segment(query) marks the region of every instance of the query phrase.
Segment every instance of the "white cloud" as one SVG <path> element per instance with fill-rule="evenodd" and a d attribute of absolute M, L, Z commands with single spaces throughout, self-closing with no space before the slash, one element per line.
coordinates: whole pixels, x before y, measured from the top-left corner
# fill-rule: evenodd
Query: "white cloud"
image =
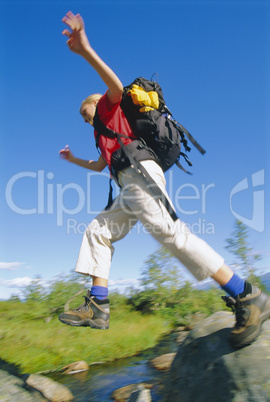
<path fill-rule="evenodd" d="M 135 287 L 139 286 L 139 280 L 134 278 L 131 278 L 129 279 L 111 280 L 110 279 L 108 283 L 110 287 L 115 287 L 122 286 L 126 287 L 131 286 L 135 286 Z"/>
<path fill-rule="evenodd" d="M 7 270 L 12 271 L 17 270 L 23 265 L 25 264 L 22 262 L 0 262 L 0 270 Z"/>
<path fill-rule="evenodd" d="M 33 280 L 32 278 L 28 277 L 21 277 L 9 280 L 0 280 L 0 286 L 4 286 L 14 288 L 23 288 L 29 285 Z"/>

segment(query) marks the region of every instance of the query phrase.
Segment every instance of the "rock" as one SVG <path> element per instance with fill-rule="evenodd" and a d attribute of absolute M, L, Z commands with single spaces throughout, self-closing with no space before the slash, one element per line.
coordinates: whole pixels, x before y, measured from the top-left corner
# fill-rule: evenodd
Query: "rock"
<path fill-rule="evenodd" d="M 183 343 L 187 336 L 188 336 L 188 332 L 186 331 L 184 332 L 180 332 L 177 337 L 176 342 L 178 344 L 179 344 Z"/>
<path fill-rule="evenodd" d="M 36 391 L 30 392 L 24 388 L 25 384 L 22 379 L 7 372 L 1 369 L 0 370 L 0 400 L 4 402 L 12 402 L 16 401 L 25 402 L 39 402 L 46 401 L 46 399 L 42 397 L 40 393 Z"/>
<path fill-rule="evenodd" d="M 171 365 L 176 355 L 176 353 L 167 353 L 169 354 L 164 354 L 159 356 L 155 358 L 150 361 L 150 364 L 158 370 L 167 370 L 171 368 Z"/>
<path fill-rule="evenodd" d="M 205 314 L 200 312 L 195 312 L 189 319 L 189 324 L 187 324 L 184 328 L 185 331 L 189 331 L 196 327 L 200 322 L 206 318 L 206 316 Z"/>
<path fill-rule="evenodd" d="M 174 332 L 180 332 L 185 331 L 186 326 L 178 326 L 175 330 Z"/>
<path fill-rule="evenodd" d="M 56 382 L 49 378 L 36 374 L 31 374 L 26 380 L 26 384 L 37 390 L 43 394 L 45 398 L 46 398 L 50 401 L 55 402 L 63 402 L 72 400 L 73 396 L 69 389 L 63 385 Z"/>
<path fill-rule="evenodd" d="M 131 384 L 118 389 L 113 392 L 111 396 L 112 396 L 112 399 L 118 402 L 124 402 L 128 401 L 132 394 L 134 392 L 138 391 L 139 387 L 143 386 L 143 389 L 147 389 L 148 390 L 152 388 L 153 386 L 150 384 L 144 383 L 141 383 L 137 384 Z"/>
<path fill-rule="evenodd" d="M 143 384 L 139 385 L 137 390 L 133 392 L 128 400 L 128 402 L 150 402 L 152 401 L 150 389 L 145 389 L 143 385 L 141 385 Z"/>
<path fill-rule="evenodd" d="M 89 365 L 84 361 L 77 361 L 79 362 L 75 362 L 63 367 L 61 370 L 64 374 L 74 374 L 79 372 L 84 371 L 89 369 Z"/>
<path fill-rule="evenodd" d="M 199 402 L 210 401 L 229 402 L 263 402 L 270 401 L 270 321 L 265 322 L 262 333 L 255 342 L 245 348 L 239 349 L 232 348 L 228 342 L 228 336 L 235 322 L 234 316 L 228 312 L 218 312 L 204 320 L 191 331 L 184 342 L 180 345 L 176 356 L 172 364 L 168 380 L 165 387 L 165 401 L 184 402 L 194 401 Z"/>

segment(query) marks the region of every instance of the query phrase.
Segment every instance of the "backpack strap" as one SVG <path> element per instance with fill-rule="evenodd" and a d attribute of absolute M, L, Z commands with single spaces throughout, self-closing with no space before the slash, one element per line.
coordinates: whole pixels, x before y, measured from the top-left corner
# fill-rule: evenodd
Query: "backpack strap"
<path fill-rule="evenodd" d="M 164 104 L 163 106 L 163 110 L 168 114 L 170 119 L 177 128 L 178 128 L 181 134 L 182 131 L 182 135 L 181 136 L 185 147 L 187 150 L 185 139 L 184 141 L 183 134 L 187 135 L 186 136 L 190 141 L 197 149 L 201 154 L 205 154 L 206 151 L 201 147 L 201 146 L 194 138 L 184 126 L 179 123 L 179 122 L 172 118 L 172 114 L 168 107 Z M 190 148 L 188 147 L 189 148 L 188 151 L 190 151 Z"/>
<path fill-rule="evenodd" d="M 115 138 L 122 137 L 130 139 L 132 139 L 132 138 L 128 136 L 123 134 L 117 133 L 110 129 L 104 124 L 101 121 L 98 114 L 98 110 L 96 106 L 96 112 L 94 116 L 93 123 L 93 125 L 97 133 L 95 140 L 97 150 L 99 147 L 99 139 L 101 135 L 103 135 L 110 138 Z M 135 136 L 134 139 L 136 139 Z"/>
<path fill-rule="evenodd" d="M 152 192 L 163 204 L 169 213 L 171 217 L 174 222 L 178 220 L 178 216 L 177 216 L 175 211 L 172 206 L 167 197 L 154 180 L 148 172 L 140 162 L 138 162 L 137 161 L 139 170 L 151 187 L 150 188 Z"/>
<path fill-rule="evenodd" d="M 107 205 L 105 208 L 105 210 L 107 210 L 112 206 L 113 202 L 113 191 L 112 182 L 112 178 L 110 178 L 109 183 L 109 193 Z"/>
<path fill-rule="evenodd" d="M 116 138 L 119 144 L 123 151 L 126 155 L 130 162 L 130 163 L 138 173 L 142 174 L 150 186 L 152 192 L 157 198 L 157 199 L 161 201 L 169 213 L 174 222 L 179 219 L 175 212 L 171 204 L 166 196 L 148 172 L 139 161 L 135 160 L 133 156 L 128 147 L 126 147 L 121 138 L 122 137 L 127 138 L 131 138 L 123 134 L 117 133 L 107 127 L 101 121 L 98 115 L 97 109 L 94 117 L 93 122 L 94 127 L 97 132 L 96 141 L 96 145 L 98 148 L 98 141 L 101 134 L 110 138 Z"/>
<path fill-rule="evenodd" d="M 184 132 L 186 136 L 190 141 L 197 149 L 202 155 L 206 152 L 201 146 L 188 131 L 185 127 L 178 122 L 174 120 L 173 120 L 180 129 Z"/>
<path fill-rule="evenodd" d="M 179 168 L 186 173 L 190 175 L 192 175 L 192 173 L 188 171 L 180 164 L 179 159 L 174 163 L 179 167 L 177 168 Z M 192 164 L 188 158 L 187 155 L 181 152 L 180 155 L 182 155 L 190 167 L 191 165 L 192 167 Z"/>

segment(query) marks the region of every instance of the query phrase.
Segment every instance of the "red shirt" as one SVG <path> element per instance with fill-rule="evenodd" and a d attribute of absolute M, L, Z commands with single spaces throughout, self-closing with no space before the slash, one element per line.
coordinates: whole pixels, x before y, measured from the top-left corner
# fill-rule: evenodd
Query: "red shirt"
<path fill-rule="evenodd" d="M 100 99 L 98 103 L 98 115 L 102 123 L 112 130 L 118 133 L 133 137 L 134 139 L 134 135 L 126 118 L 120 106 L 120 102 L 112 106 L 107 96 L 107 91 Z M 108 164 L 110 170 L 111 168 L 111 156 L 116 150 L 120 148 L 116 138 L 109 138 L 105 136 L 101 135 L 99 139 L 99 146 L 101 154 Z M 121 139 L 125 145 L 130 143 L 133 140 L 122 137 Z M 94 135 L 96 139 L 97 134 L 96 130 L 94 130 Z"/>

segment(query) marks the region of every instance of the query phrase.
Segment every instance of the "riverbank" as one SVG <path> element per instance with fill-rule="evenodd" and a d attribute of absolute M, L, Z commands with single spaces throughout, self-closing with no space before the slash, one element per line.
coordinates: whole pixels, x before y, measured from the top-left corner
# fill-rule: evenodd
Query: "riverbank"
<path fill-rule="evenodd" d="M 128 386 L 129 389 L 133 383 L 135 388 L 143 379 L 144 384 L 148 384 L 151 391 L 152 400 L 157 402 L 162 400 L 162 390 L 167 380 L 167 372 L 157 370 L 153 365 L 149 364 L 150 360 L 162 354 L 170 352 L 176 352 L 177 344 L 178 332 L 172 332 L 161 337 L 155 347 L 139 353 L 134 356 L 116 360 L 112 362 L 91 365 L 88 370 L 71 375 L 67 375 L 63 373 L 55 373 L 47 374 L 44 378 L 49 378 L 64 386 L 73 393 L 73 400 L 78 402 L 97 401 L 111 401 L 114 392 L 116 398 L 117 389 Z M 21 376 L 18 367 L 8 364 L 0 360 L 0 394 L 6 396 L 6 401 L 23 400 L 31 402 L 44 400 L 40 394 L 30 387 L 25 388 L 25 380 L 27 375 Z"/>
<path fill-rule="evenodd" d="M 170 331 L 170 327 L 161 317 L 153 315 L 143 315 L 138 312 L 130 310 L 116 310 L 111 312 L 110 329 L 105 331 L 93 330 L 89 327 L 83 328 L 77 328 L 63 325 L 56 317 L 46 320 L 41 314 L 34 316 L 33 312 L 26 303 L 19 303 L 1 302 L 0 333 L 1 345 L 0 358 L 17 366 L 21 373 L 32 373 L 49 370 L 56 370 L 74 361 L 84 360 L 89 364 L 97 362 L 107 362 L 136 354 L 142 351 L 153 347 L 161 336 Z"/>

